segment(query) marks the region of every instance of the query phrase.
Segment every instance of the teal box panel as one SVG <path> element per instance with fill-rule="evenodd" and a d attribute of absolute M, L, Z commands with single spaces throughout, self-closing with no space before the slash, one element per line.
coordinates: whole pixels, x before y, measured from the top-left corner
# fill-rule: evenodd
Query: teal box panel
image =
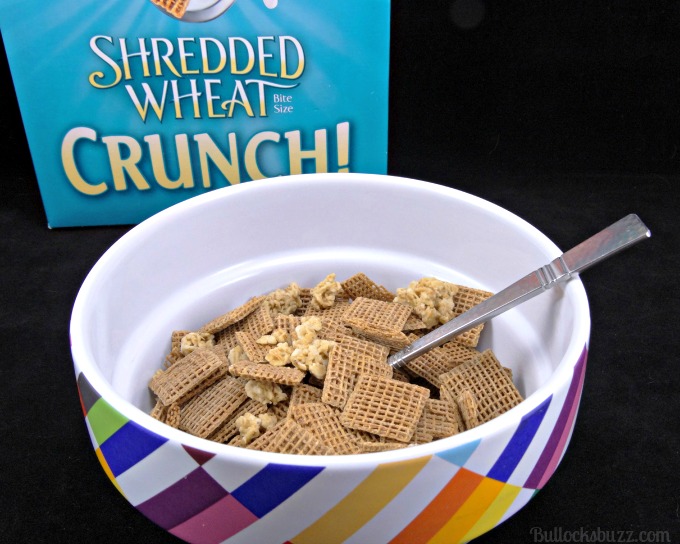
<path fill-rule="evenodd" d="M 253 180 L 300 173 L 353 171 L 383 174 L 387 169 L 387 142 L 390 0 L 188 0 L 183 13 L 171 14 L 159 4 L 181 4 L 170 0 L 140 0 L 78 1 L 0 0 L 0 23 L 17 96 L 49 225 L 53 227 L 134 224 L 169 206 L 210 190 Z"/>

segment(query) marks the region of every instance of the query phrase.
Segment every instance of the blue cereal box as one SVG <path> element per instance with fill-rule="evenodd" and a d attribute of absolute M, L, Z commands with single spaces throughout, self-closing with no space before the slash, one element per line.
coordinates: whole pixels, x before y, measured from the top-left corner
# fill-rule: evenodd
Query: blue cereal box
<path fill-rule="evenodd" d="M 0 0 L 0 25 L 48 222 L 50 227 L 134 224 L 177 202 L 214 189 L 259 179 L 275 184 L 277 176 L 316 172 L 350 172 L 386 173 L 390 0 L 105 0 Z"/>

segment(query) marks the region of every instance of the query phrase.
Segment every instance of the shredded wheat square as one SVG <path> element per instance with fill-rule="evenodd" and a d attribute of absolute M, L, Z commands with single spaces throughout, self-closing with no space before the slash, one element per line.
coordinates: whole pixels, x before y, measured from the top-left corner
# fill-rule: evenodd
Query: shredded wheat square
<path fill-rule="evenodd" d="M 311 385 L 302 383 L 292 388 L 292 391 L 289 400 L 290 407 L 300 404 L 321 402 L 322 394 L 322 389 L 315 387 Z"/>
<path fill-rule="evenodd" d="M 432 437 L 431 440 L 451 436 L 465 430 L 458 427 L 456 413 L 457 407 L 446 401 L 435 399 L 427 399 L 422 416 L 418 423 L 417 430 Z"/>
<path fill-rule="evenodd" d="M 352 454 L 361 453 L 356 437 L 342 425 L 339 416 L 339 411 L 321 402 L 294 405 L 289 408 L 288 417 L 293 419 L 303 427 L 311 432 L 324 444 L 332 449 L 337 454 Z"/>
<path fill-rule="evenodd" d="M 245 303 L 238 307 L 214 319 L 202 326 L 199 330 L 199 332 L 206 332 L 211 334 L 215 334 L 244 319 L 255 310 L 258 308 L 265 297 L 263 296 L 257 296 L 250 299 Z"/>
<path fill-rule="evenodd" d="M 268 405 L 262 403 L 253 399 L 248 399 L 240 405 L 236 411 L 232 413 L 224 424 L 215 431 L 212 435 L 208 436 L 210 440 L 221 443 L 226 443 L 239 434 L 238 428 L 236 424 L 236 420 L 247 413 L 257 416 L 264 414 L 268 409 Z"/>
<path fill-rule="evenodd" d="M 325 455 L 334 454 L 333 450 L 325 445 L 310 432 L 291 419 L 286 418 L 280 421 L 272 428 L 268 430 L 250 444 L 245 448 L 276 453 L 296 454 L 309 455 Z"/>
<path fill-rule="evenodd" d="M 362 328 L 368 328 L 372 330 L 382 331 L 387 335 L 396 335 L 401 333 L 404 325 L 411 314 L 411 308 L 404 304 L 391 302 L 387 302 L 360 297 L 353 301 L 343 316 L 343 321 L 354 329 L 362 330 Z"/>
<path fill-rule="evenodd" d="M 440 376 L 441 384 L 441 390 L 447 392 L 449 398 L 457 402 L 458 396 L 467 389 L 476 398 L 480 424 L 484 423 L 505 412 L 520 403 L 523 399 L 510 378 L 491 350 L 486 350 L 476 358 L 460 365 Z"/>
<path fill-rule="evenodd" d="M 394 301 L 395 295 L 383 286 L 376 283 L 363 273 L 358 273 L 341 283 L 344 291 L 348 294 L 350 298 L 355 299 L 361 297 L 390 302 Z"/>
<path fill-rule="evenodd" d="M 269 364 L 255 363 L 248 361 L 240 361 L 229 366 L 229 373 L 234 376 L 255 380 L 267 382 L 271 382 L 282 385 L 296 385 L 302 382 L 306 374 L 296 368 L 290 367 L 277 367 Z"/>
<path fill-rule="evenodd" d="M 180 429 L 202 438 L 206 438 L 219 429 L 247 398 L 242 382 L 229 376 L 225 377 L 190 400 L 182 406 L 181 411 Z"/>
<path fill-rule="evenodd" d="M 358 338 L 346 337 L 338 342 L 330 354 L 326 375 L 323 385 L 322 401 L 338 408 L 343 408 L 355 384 L 359 374 L 366 373 L 392 377 L 392 367 L 386 363 L 389 350 L 385 347 Z"/>
<path fill-rule="evenodd" d="M 365 374 L 359 376 L 356 385 L 347 402 L 341 416 L 341 420 L 344 425 L 350 428 L 366 431 L 386 438 L 402 442 L 410 441 L 415 431 L 418 421 L 422 415 L 426 401 L 430 393 L 427 389 L 417 385 L 406 383 L 381 376 Z"/>
<path fill-rule="evenodd" d="M 463 286 L 459 286 L 458 292 L 453 298 L 455 306 L 455 318 L 493 295 L 493 293 L 486 291 Z M 484 325 L 483 323 L 455 337 L 456 341 L 471 347 L 476 347 L 478 343 Z"/>
<path fill-rule="evenodd" d="M 176 17 L 181 19 L 184 15 L 189 4 L 190 0 L 152 0 L 152 2 L 162 8 L 168 13 Z"/>
<path fill-rule="evenodd" d="M 412 373 L 423 378 L 435 386 L 440 388 L 440 381 L 439 376 L 445 373 L 459 365 L 476 357 L 479 356 L 480 352 L 470 347 L 459 344 L 455 347 L 438 347 L 431 350 L 416 358 L 405 365 L 405 368 Z"/>
<path fill-rule="evenodd" d="M 156 372 L 149 383 L 150 388 L 165 406 L 169 406 L 174 403 L 182 403 L 198 393 L 200 387 L 206 383 L 212 383 L 226 372 L 227 362 L 211 349 L 197 349 L 179 360 L 165 370 Z"/>
<path fill-rule="evenodd" d="M 235 338 L 238 344 L 243 350 L 248 359 L 252 362 L 262 363 L 266 361 L 266 356 L 269 352 L 269 350 L 276 346 L 259 344 L 257 342 L 258 337 L 246 332 L 238 331 L 235 334 Z"/>

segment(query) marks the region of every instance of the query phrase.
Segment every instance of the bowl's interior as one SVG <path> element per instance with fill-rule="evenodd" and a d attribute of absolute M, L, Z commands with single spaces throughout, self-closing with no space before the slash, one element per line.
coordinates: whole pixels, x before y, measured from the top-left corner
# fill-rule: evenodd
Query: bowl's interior
<path fill-rule="evenodd" d="M 431 276 L 495 292 L 560 254 L 556 246 L 530 225 L 508 212 L 472 196 L 431 184 L 381 176 L 331 174 L 302 176 L 255 182 L 210 193 L 168 209 L 133 229 L 106 253 L 84 283 L 74 309 L 71 334 L 76 362 L 82 371 L 99 374 L 122 399 L 148 413 L 153 402 L 146 384 L 169 350 L 170 333 L 176 329 L 194 329 L 251 298 L 294 281 L 310 288 L 332 271 L 341 280 L 360 271 L 392 290 L 422 276 Z M 587 340 L 588 306 L 581 283 L 577 281 L 554 289 L 494 319 L 484 331 L 480 348 L 492 347 L 501 362 L 513 369 L 517 387 L 527 397 L 547 382 L 569 350 L 581 350 Z"/>

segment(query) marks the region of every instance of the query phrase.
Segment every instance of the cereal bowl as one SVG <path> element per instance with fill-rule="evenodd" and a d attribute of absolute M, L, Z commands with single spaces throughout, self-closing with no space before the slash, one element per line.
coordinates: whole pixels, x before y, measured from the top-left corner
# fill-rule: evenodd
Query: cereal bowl
<path fill-rule="evenodd" d="M 570 440 L 584 379 L 590 324 L 587 296 L 579 279 L 563 284 L 491 321 L 483 332 L 479 348 L 491 347 L 503 364 L 512 369 L 515 383 L 526 400 L 493 420 L 448 438 L 392 451 L 351 455 L 295 455 L 253 451 L 196 437 L 162 423 L 148 415 L 154 403 L 147 384 L 168 353 L 170 332 L 177 329 L 193 330 L 252 297 L 295 282 L 310 287 L 332 271 L 341 279 L 362 271 L 391 290 L 426 275 L 495 292 L 559 255 L 561 251 L 537 229 L 504 209 L 466 193 L 425 182 L 387 176 L 356 174 L 311 174 L 259 181 L 217 190 L 173 206 L 130 230 L 104 254 L 85 280 L 74 305 L 70 330 L 73 360 L 83 410 L 96 454 L 107 476 L 128 501 L 153 522 L 187 542 L 309 543 L 466 542 L 488 531 L 520 510 L 554 473 Z"/>

